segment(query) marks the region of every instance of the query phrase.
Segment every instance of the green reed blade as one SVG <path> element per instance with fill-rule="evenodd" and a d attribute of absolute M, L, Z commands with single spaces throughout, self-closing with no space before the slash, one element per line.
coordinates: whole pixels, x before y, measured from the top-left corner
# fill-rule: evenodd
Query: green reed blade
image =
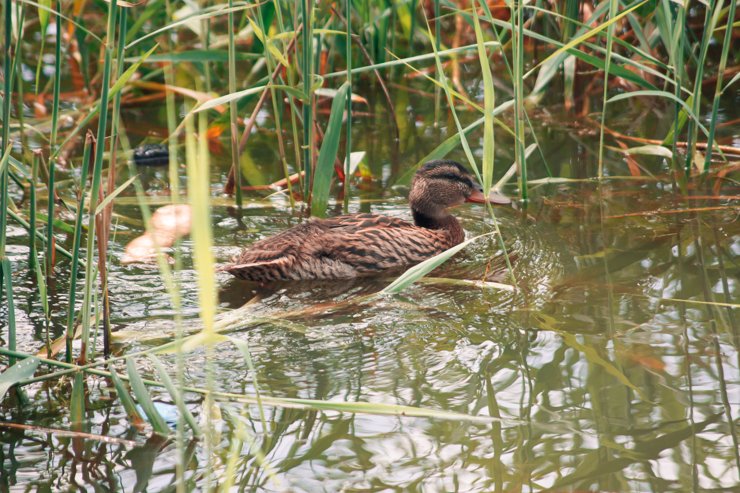
<path fill-rule="evenodd" d="M 83 429 L 85 418 L 85 384 L 84 373 L 78 371 L 75 375 L 72 387 L 72 391 L 70 399 L 70 421 L 73 427 L 77 429 Z"/>
<path fill-rule="evenodd" d="M 312 4 L 311 0 L 300 0 L 302 21 L 303 21 L 301 70 L 303 81 L 303 91 L 305 99 L 303 103 L 303 141 L 304 189 L 304 202 L 309 200 L 312 187 L 313 157 L 315 146 L 313 139 L 313 128 L 315 99 L 312 94 L 313 64 L 312 49 L 313 39 Z"/>
<path fill-rule="evenodd" d="M 5 302 L 7 313 L 7 319 L 8 337 L 7 341 L 8 347 L 11 351 L 15 351 L 16 347 L 16 329 L 15 308 L 12 282 L 13 276 L 12 268 L 9 259 L 6 257 L 1 258 L 2 279 L 4 283 L 5 295 Z M 14 359 L 10 358 L 10 365 L 14 365 Z"/>
<path fill-rule="evenodd" d="M 482 30 L 478 16 L 473 15 L 475 34 L 478 46 L 478 55 L 483 79 L 484 91 L 484 124 L 483 147 L 482 172 L 482 184 L 484 192 L 490 190 L 493 182 L 494 162 L 494 147 L 495 143 L 494 124 L 495 96 L 495 92 L 491 70 L 489 63 L 488 56 L 483 44 L 484 42 Z M 472 6 L 475 8 L 475 1 Z"/>
<path fill-rule="evenodd" d="M 496 233 L 488 233 L 476 236 L 448 249 L 441 253 L 417 265 L 412 267 L 380 292 L 384 294 L 397 294 L 401 292 L 418 280 L 431 272 L 473 242 L 484 237 L 490 236 Z"/>
<path fill-rule="evenodd" d="M 627 15 L 643 5 L 650 0 L 644 0 L 627 9 L 618 15 L 609 19 L 607 22 L 600 24 L 596 27 L 573 39 L 556 50 L 523 75 L 524 80 L 532 74 L 542 65 L 551 59 L 562 56 L 570 49 L 584 42 L 588 39 L 593 37 L 602 31 L 620 20 Z M 519 28 L 524 27 L 520 25 Z"/>
<path fill-rule="evenodd" d="M 267 406 L 313 410 L 330 410 L 334 411 L 375 415 L 383 415 L 428 417 L 436 419 L 487 423 L 498 420 L 493 418 L 418 407 L 379 403 L 323 401 L 314 399 L 286 398 L 266 396 L 262 396 L 261 401 Z M 111 377 L 111 372 L 95 368 L 96 364 L 91 364 L 84 367 L 56 360 L 44 358 L 38 358 L 25 353 L 9 350 L 0 346 L 0 355 L 10 356 L 22 359 L 31 358 L 52 366 L 66 368 L 65 374 L 71 371 L 81 371 L 98 376 Z M 257 396 L 218 391 L 189 386 L 183 386 L 180 391 L 202 394 L 211 394 L 215 399 L 257 404 Z M 141 385 L 162 388 L 163 383 L 152 380 L 143 379 L 136 373 Z M 144 396 L 150 396 L 144 386 Z M 129 378 L 133 391 L 133 384 Z M 130 356 L 126 362 L 131 361 Z M 131 367 L 136 371 L 135 365 Z"/>
<path fill-rule="evenodd" d="M 36 210 L 37 204 L 36 187 L 38 176 L 38 171 L 40 158 L 40 154 L 36 152 L 33 156 L 32 167 L 32 175 L 29 184 L 29 191 L 30 195 L 29 204 L 29 223 L 30 227 L 29 234 L 29 265 L 33 265 L 36 260 L 37 251 L 36 250 Z"/>
<path fill-rule="evenodd" d="M 136 408 L 136 404 L 129 394 L 128 390 L 121 379 L 115 371 L 112 365 L 110 365 L 110 376 L 122 405 L 130 420 L 135 426 L 144 422 L 140 414 Z"/>
<path fill-rule="evenodd" d="M 229 105 L 230 129 L 231 159 L 231 163 L 235 181 L 235 194 L 236 206 L 240 211 L 242 207 L 242 174 L 239 163 L 238 124 L 238 118 L 236 100 L 230 100 Z M 228 40 L 228 89 L 231 94 L 236 93 L 236 55 L 234 31 L 234 17 L 232 9 L 233 7 L 233 0 L 228 0 L 229 11 L 227 20 Z"/>
<path fill-rule="evenodd" d="M 693 91 L 693 112 L 698 115 L 700 111 L 703 78 L 709 46 L 714 29 L 718 22 L 724 0 L 718 0 L 705 7 L 705 20 L 697 63 Z M 687 137 L 688 147 L 685 164 L 685 177 L 690 176 L 691 166 L 694 160 L 698 131 L 696 121 L 688 120 Z"/>
<path fill-rule="evenodd" d="M 153 354 L 146 356 L 151 360 L 159 376 L 162 383 L 176 405 L 181 416 L 192 430 L 194 435 L 198 436 L 201 435 L 201 430 L 195 418 L 185 404 L 182 393 L 174 384 L 161 360 Z"/>
<path fill-rule="evenodd" d="M 72 361 L 72 343 L 74 336 L 74 318 L 76 307 L 77 282 L 79 265 L 79 255 L 81 239 L 81 234 L 83 227 L 83 220 L 85 193 L 85 189 L 90 162 L 91 150 L 95 144 L 95 140 L 90 130 L 86 137 L 83 154 L 80 183 L 80 190 L 78 196 L 77 213 L 73 238 L 72 257 L 69 291 L 67 309 L 66 344 L 65 360 L 69 363 Z"/>
<path fill-rule="evenodd" d="M 106 104 L 101 106 L 106 106 L 107 112 L 107 103 L 113 100 L 116 95 L 120 92 L 131 77 L 135 74 L 139 67 L 159 46 L 155 44 L 148 52 L 141 56 L 139 60 L 127 69 L 124 73 L 119 76 L 114 84 L 107 92 Z M 100 111 L 102 98 L 92 107 L 89 112 L 77 125 L 73 130 L 69 132 L 63 141 L 57 147 L 57 152 L 63 148 L 83 130 L 87 128 L 90 123 Z M 57 153 L 53 153 L 50 158 L 55 158 Z"/>
<path fill-rule="evenodd" d="M 61 88 L 61 36 L 62 28 L 60 15 L 61 13 L 61 0 L 57 0 L 55 20 L 56 26 L 55 49 L 55 69 L 53 81 L 53 94 L 50 145 L 50 155 L 56 156 L 57 150 L 57 134 L 59 110 L 59 100 Z M 46 273 L 47 277 L 53 277 L 53 232 L 54 228 L 53 224 L 55 200 L 55 179 L 56 157 L 49 157 L 48 207 L 48 217 L 46 235 L 47 239 L 46 268 Z"/>
<path fill-rule="evenodd" d="M 203 333 L 209 335 L 214 333 L 213 325 L 217 304 L 216 288 L 214 271 L 215 267 L 212 249 L 213 243 L 209 181 L 210 165 L 205 132 L 207 123 L 202 112 L 199 116 L 199 137 L 195 138 L 195 125 L 192 117 L 186 118 L 186 147 L 187 181 L 188 198 L 192 209 L 192 231 L 194 268 L 197 274 L 198 292 L 198 299 L 200 310 L 200 316 L 203 323 Z"/>
<path fill-rule="evenodd" d="M 516 134 L 515 141 L 515 158 L 519 179 L 520 197 L 525 203 L 528 199 L 527 184 L 527 172 L 525 150 L 526 144 L 524 130 L 524 107 L 523 82 L 526 77 L 524 70 L 523 4 L 519 3 L 512 3 L 510 9 L 510 17 L 512 33 L 512 58 L 514 93 L 514 129 Z"/>
<path fill-rule="evenodd" d="M 158 64 L 163 62 L 178 63 L 186 62 L 197 63 L 201 63 L 205 61 L 216 62 L 229 62 L 229 50 L 211 49 L 207 50 L 203 49 L 196 49 L 178 52 L 164 53 L 153 55 L 144 60 L 139 56 L 127 56 L 123 61 L 130 62 L 146 61 L 144 63 Z M 235 61 L 252 61 L 260 59 L 260 55 L 253 53 L 245 53 L 235 52 L 234 57 Z"/>
<path fill-rule="evenodd" d="M 122 184 L 116 188 L 113 192 L 107 195 L 103 200 L 98 203 L 96 208 L 94 214 L 100 214 L 108 205 L 112 203 L 115 198 L 119 195 L 135 181 L 138 177 L 138 175 L 134 175 L 127 180 Z M 110 164 L 113 165 L 113 163 Z"/>
<path fill-rule="evenodd" d="M 6 212 L 8 208 L 8 170 L 6 164 L 10 151 L 10 142 L 9 138 L 12 86 L 12 82 L 14 78 L 10 76 L 12 59 L 11 52 L 12 10 L 12 4 L 11 0 L 5 0 L 3 12 L 4 14 L 4 52 L 3 69 L 4 77 L 2 107 L 2 124 L 0 145 L 0 149 L 3 153 L 3 161 L 0 172 L 0 260 L 5 257 L 7 218 Z"/>
<path fill-rule="evenodd" d="M 357 67 L 350 69 L 353 75 L 361 74 L 366 72 L 395 67 L 401 65 L 407 65 L 416 62 L 429 60 L 433 60 L 437 57 L 451 57 L 463 52 L 477 50 L 477 43 L 464 46 L 442 50 L 437 53 L 430 53 L 400 58 L 380 63 L 376 63 Z M 327 73 L 321 76 L 326 80 L 331 78 L 346 77 L 347 69 Z M 487 47 L 499 46 L 499 43 L 495 41 L 488 41 L 483 44 Z"/>
<path fill-rule="evenodd" d="M 343 209 L 345 213 L 349 213 L 349 188 L 351 169 L 352 135 L 352 102 L 351 98 L 352 94 L 352 33 L 351 0 L 345 0 L 345 15 L 346 25 L 345 48 L 345 58 L 347 70 L 347 83 L 350 89 L 347 93 L 346 106 L 345 154 L 345 175 L 343 192 L 344 198 Z"/>
<path fill-rule="evenodd" d="M 242 339 L 238 339 L 234 337 L 229 337 L 229 340 L 239 349 L 243 356 L 249 370 L 252 374 L 252 380 L 255 391 L 255 395 L 258 402 L 258 411 L 259 409 L 261 423 L 265 432 L 268 430 L 264 409 L 262 404 L 259 384 L 257 376 L 257 371 L 252 358 L 248 342 Z"/>
<path fill-rule="evenodd" d="M 710 120 L 710 126 L 705 157 L 703 173 L 707 173 L 710 167 L 713 151 L 714 138 L 718 119 L 718 114 L 720 98 L 723 90 L 722 87 L 723 78 L 727 63 L 730 46 L 732 43 L 733 29 L 726 28 L 725 33 L 720 60 L 717 70 L 717 77 L 713 102 Z M 735 17 L 736 8 L 737 2 L 731 0 L 727 18 L 729 25 Z M 719 9 L 722 2 L 714 8 Z M 709 36 L 709 33 L 704 33 L 704 36 Z"/>
<path fill-rule="evenodd" d="M 246 5 L 241 5 L 231 8 L 222 4 L 217 4 L 203 9 L 194 13 L 194 14 L 175 21 L 135 39 L 126 45 L 124 49 L 129 50 L 135 46 L 146 40 L 164 33 L 177 27 L 183 26 L 196 21 L 206 21 L 218 17 L 226 15 L 231 11 L 236 12 L 250 10 L 259 7 L 260 3 Z"/>
<path fill-rule="evenodd" d="M 110 79 L 112 68 L 112 54 L 115 44 L 114 36 L 118 9 L 115 0 L 111 0 L 109 4 L 107 32 L 103 67 L 98 129 L 93 164 L 93 170 L 88 220 L 86 253 L 87 257 L 87 263 L 85 271 L 85 285 L 82 309 L 82 351 L 80 358 L 82 362 L 86 362 L 88 358 L 89 347 L 90 323 L 92 291 L 95 281 L 92 273 L 94 254 L 93 248 L 96 235 L 95 210 L 99 195 L 106 138 L 106 132 L 108 120 L 108 104 L 110 93 Z"/>
<path fill-rule="evenodd" d="M 276 2 L 264 4 L 263 9 L 257 9 L 257 25 L 254 33 L 260 32 L 263 33 L 264 48 L 263 50 L 268 73 L 275 74 L 276 68 L 274 59 L 282 66 L 287 68 L 290 64 L 287 59 L 276 45 L 277 41 L 273 36 L 268 35 L 270 26 L 276 12 L 280 27 L 281 16 Z M 269 88 L 275 124 L 275 131 L 277 139 L 279 156 L 284 178 L 286 182 L 287 194 L 292 208 L 295 208 L 292 186 L 285 148 L 282 124 L 282 112 L 280 108 L 278 96 L 274 87 Z M 254 24 L 250 19 L 250 23 Z"/>
<path fill-rule="evenodd" d="M 609 24 L 607 31 L 607 42 L 605 60 L 604 76 L 602 98 L 602 106 L 599 145 L 598 162 L 598 178 L 602 179 L 604 175 L 603 173 L 604 169 L 603 162 L 604 147 L 605 121 L 606 117 L 608 89 L 613 45 L 614 29 L 614 24 Z M 619 3 L 618 0 L 610 0 L 609 14 L 609 19 L 616 17 Z"/>
<path fill-rule="evenodd" d="M 210 100 L 198 106 L 192 110 L 193 113 L 197 113 L 211 109 L 228 103 L 230 104 L 235 103 L 240 99 L 251 95 L 260 93 L 265 90 L 272 89 L 282 90 L 296 98 L 301 100 L 305 99 L 302 91 L 290 86 L 267 83 L 269 84 L 256 86 L 251 88 L 227 94 Z"/>
<path fill-rule="evenodd" d="M 692 108 L 690 106 L 690 100 L 684 101 L 677 97 L 673 94 L 665 91 L 641 90 L 619 94 L 611 97 L 606 101 L 610 103 L 635 97 L 659 97 L 669 99 L 681 106 L 688 116 L 704 134 L 708 136 L 708 131 Z"/>
<path fill-rule="evenodd" d="M 312 215 L 321 217 L 325 216 L 332 176 L 334 169 L 334 163 L 337 157 L 342 129 L 342 121 L 349 90 L 349 83 L 345 82 L 339 89 L 332 103 L 331 112 L 318 157 L 312 193 L 311 210 Z"/>
<path fill-rule="evenodd" d="M 166 436 L 170 434 L 170 429 L 162 417 L 157 410 L 146 386 L 136 367 L 136 364 L 133 358 L 126 358 L 127 373 L 130 385 L 135 398 L 146 415 L 152 427 L 154 432 Z"/>
<path fill-rule="evenodd" d="M 1 403 L 10 388 L 22 381 L 32 377 L 42 360 L 29 356 L 16 364 L 8 367 L 0 376 L 0 401 Z M 15 358 L 13 357 L 9 357 L 11 361 Z"/>

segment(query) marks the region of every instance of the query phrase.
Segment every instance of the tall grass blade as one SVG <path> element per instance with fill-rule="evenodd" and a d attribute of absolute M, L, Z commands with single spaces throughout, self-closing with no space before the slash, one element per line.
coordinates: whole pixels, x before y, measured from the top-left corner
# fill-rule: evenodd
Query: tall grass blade
<path fill-rule="evenodd" d="M 55 180 L 57 144 L 58 119 L 59 115 L 59 100 L 61 88 L 61 38 L 62 28 L 60 14 L 61 16 L 61 0 L 57 0 L 56 6 L 57 14 L 55 14 L 56 31 L 55 38 L 55 69 L 53 81 L 53 93 L 51 126 L 50 147 L 50 153 L 53 157 L 49 159 L 48 207 L 47 238 L 46 273 L 47 277 L 53 277 L 54 242 L 53 231 L 53 224 L 55 200 Z"/>
<path fill-rule="evenodd" d="M 135 359 L 131 358 L 126 358 L 127 373 L 131 389 L 135 397 L 148 419 L 155 433 L 167 436 L 171 431 L 165 421 L 157 410 L 145 385 L 136 367 Z"/>
<path fill-rule="evenodd" d="M 167 372 L 166 368 L 159 359 L 154 354 L 149 354 L 148 357 L 152 362 L 160 378 L 160 380 L 169 393 L 176 405 L 180 414 L 196 436 L 201 434 L 200 428 L 196 420 L 190 411 L 186 406 L 181 391 L 177 388 Z"/>
<path fill-rule="evenodd" d="M 215 278 L 214 272 L 215 266 L 212 250 L 213 244 L 212 236 L 210 194 L 210 162 L 206 139 L 205 114 L 199 114 L 199 136 L 197 141 L 195 135 L 194 116 L 186 118 L 186 150 L 187 184 L 188 196 L 192 211 L 192 230 L 193 248 L 192 253 L 194 265 L 197 276 L 200 316 L 203 323 L 203 333 L 209 335 L 214 333 L 214 321 L 217 302 Z"/>
<path fill-rule="evenodd" d="M 74 378 L 70 400 L 70 421 L 74 429 L 82 430 L 84 425 L 85 411 L 85 382 L 84 373 L 80 372 L 77 372 Z"/>
<path fill-rule="evenodd" d="M 41 361 L 39 359 L 32 357 L 28 357 L 9 367 L 0 375 L 0 401 L 1 403 L 10 388 L 22 381 L 32 377 L 34 374 Z"/>
<path fill-rule="evenodd" d="M 618 15 L 609 19 L 607 22 L 600 24 L 596 27 L 573 39 L 556 50 L 541 61 L 535 66 L 523 75 L 524 80 L 532 74 L 541 66 L 554 58 L 564 56 L 564 52 L 566 52 L 598 34 L 607 28 L 643 5 L 650 0 L 644 0 L 627 9 Z"/>
<path fill-rule="evenodd" d="M 231 161 L 235 182 L 235 194 L 236 206 L 240 211 L 242 207 L 241 173 L 239 164 L 238 125 L 237 105 L 235 100 L 229 101 Z M 236 93 L 236 55 L 234 27 L 233 0 L 228 0 L 229 11 L 227 20 L 228 40 L 228 83 L 229 93 Z"/>
<path fill-rule="evenodd" d="M 345 55 L 347 70 L 347 83 L 350 89 L 347 93 L 346 106 L 345 154 L 344 189 L 343 188 L 344 202 L 343 209 L 347 214 L 349 205 L 349 186 L 351 170 L 352 136 L 352 57 L 351 0 L 345 0 L 346 37 L 345 38 Z"/>
<path fill-rule="evenodd" d="M 134 401 L 130 395 L 128 390 L 119 376 L 111 365 L 110 370 L 110 376 L 122 405 L 130 420 L 133 426 L 138 428 L 143 425 L 144 421 L 137 409 Z"/>
<path fill-rule="evenodd" d="M 525 141 L 524 126 L 525 122 L 524 107 L 523 82 L 526 77 L 524 73 L 524 60 L 523 11 L 524 7 L 521 2 L 511 2 L 512 56 L 514 92 L 514 102 L 515 108 L 514 112 L 515 150 L 515 160 L 519 177 L 520 198 L 524 202 L 528 201 L 527 180 L 527 173 L 525 149 L 526 145 Z"/>
<path fill-rule="evenodd" d="M 607 106 L 607 100 L 612 52 L 614 32 L 614 24 L 609 24 L 607 31 L 607 43 L 605 59 L 604 80 L 603 84 L 602 105 L 598 161 L 598 178 L 602 179 L 604 175 L 603 173 L 604 167 L 603 163 L 605 123 Z M 616 16 L 619 0 L 610 0 L 609 17 L 610 19 Z"/>
<path fill-rule="evenodd" d="M 664 91 L 640 90 L 614 95 L 606 101 L 610 103 L 635 97 L 661 97 L 669 99 L 681 106 L 686 112 L 690 119 L 695 122 L 698 128 L 702 130 L 705 135 L 708 135 L 708 131 L 689 104 L 674 95 L 674 94 Z"/>
<path fill-rule="evenodd" d="M 488 56 L 483 44 L 484 42 L 483 35 L 478 15 L 473 15 L 474 24 L 476 39 L 478 46 L 478 55 L 481 67 L 484 89 L 484 123 L 483 146 L 482 177 L 483 181 L 482 185 L 484 190 L 490 190 L 493 182 L 494 162 L 494 125 L 495 91 Z M 475 8 L 476 1 L 472 6 Z"/>
<path fill-rule="evenodd" d="M 705 22 L 697 62 L 693 92 L 693 108 L 694 114 L 699 114 L 702 100 L 702 85 L 707 55 L 713 31 L 717 24 L 724 0 L 719 0 L 705 5 Z M 689 120 L 688 124 L 687 133 L 688 149 L 685 164 L 685 175 L 690 177 L 691 166 L 694 161 L 698 132 L 697 125 L 698 121 Z"/>
<path fill-rule="evenodd" d="M 85 198 L 85 189 L 92 150 L 95 146 L 95 139 L 91 131 L 88 131 L 85 142 L 81 172 L 80 185 L 80 190 L 78 195 L 77 214 L 73 239 L 71 272 L 67 311 L 66 344 L 65 361 L 71 364 L 73 356 L 72 342 L 74 337 L 74 325 L 76 305 L 77 285 L 77 281 L 79 265 L 79 257 Z"/>
<path fill-rule="evenodd" d="M 428 274 L 473 242 L 484 237 L 490 236 L 495 233 L 486 233 L 469 239 L 409 269 L 392 283 L 381 291 L 383 294 L 398 294 L 420 279 Z"/>
<path fill-rule="evenodd" d="M 344 113 L 349 90 L 349 83 L 345 82 L 339 89 L 332 103 L 331 112 L 317 161 L 312 193 L 311 210 L 312 215 L 323 217 L 326 211 L 331 180 L 334 168 L 334 163 L 337 157 L 342 129 L 342 118 Z"/>
<path fill-rule="evenodd" d="M 730 45 L 732 44 L 733 30 L 728 27 L 725 32 L 719 64 L 717 70 L 717 77 L 711 115 L 709 132 L 703 172 L 707 173 L 710 167 L 713 151 L 713 146 L 718 116 L 720 98 L 723 91 L 722 86 L 724 74 L 726 68 Z M 728 26 L 735 18 L 737 2 L 733 0 L 730 0 L 729 9 L 727 19 Z M 719 9 L 721 5 L 721 1 L 715 8 Z M 737 78 L 740 74 L 740 72 L 734 76 Z M 709 36 L 709 33 L 705 33 L 704 36 Z"/>
<path fill-rule="evenodd" d="M 303 91 L 305 99 L 303 103 L 303 141 L 304 189 L 304 201 L 309 200 L 310 192 L 312 188 L 313 156 L 315 145 L 313 141 L 314 98 L 312 94 L 311 82 L 313 77 L 313 43 L 312 2 L 308 0 L 299 0 L 301 7 L 301 16 L 303 24 L 302 34 L 302 48 L 301 69 L 303 84 Z"/>
<path fill-rule="evenodd" d="M 91 201 L 89 205 L 89 210 L 86 251 L 87 261 L 85 272 L 85 286 L 82 309 L 82 331 L 81 338 L 82 342 L 80 360 L 83 364 L 87 361 L 90 348 L 89 344 L 90 338 L 90 320 L 92 304 L 91 302 L 95 281 L 92 270 L 93 266 L 94 246 L 96 226 L 96 203 L 99 199 L 108 118 L 108 104 L 110 93 L 110 80 L 112 69 L 112 54 L 115 44 L 114 36 L 118 9 L 115 0 L 111 0 L 109 4 L 107 31 L 102 78 L 102 85 L 100 101 L 99 118 L 97 133 L 97 143 L 95 147 L 91 193 Z"/>
<path fill-rule="evenodd" d="M 8 337 L 7 341 L 8 347 L 11 351 L 15 351 L 16 347 L 16 328 L 15 309 L 12 279 L 12 269 L 10 261 L 7 257 L 2 257 L 0 261 L 1 265 L 1 270 L 4 283 L 5 295 L 5 301 L 7 313 L 7 319 Z M 11 357 L 10 363 L 11 365 L 15 362 Z"/>

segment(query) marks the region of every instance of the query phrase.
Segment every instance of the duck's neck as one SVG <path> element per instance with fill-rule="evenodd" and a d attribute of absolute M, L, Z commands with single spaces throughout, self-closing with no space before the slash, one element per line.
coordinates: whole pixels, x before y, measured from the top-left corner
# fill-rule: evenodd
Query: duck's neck
<path fill-rule="evenodd" d="M 463 229 L 457 219 L 445 210 L 442 210 L 439 214 L 431 215 L 413 207 L 412 212 L 415 225 L 421 227 L 434 230 L 445 230 L 448 234 L 452 245 L 460 244 L 464 239 L 465 234 Z"/>

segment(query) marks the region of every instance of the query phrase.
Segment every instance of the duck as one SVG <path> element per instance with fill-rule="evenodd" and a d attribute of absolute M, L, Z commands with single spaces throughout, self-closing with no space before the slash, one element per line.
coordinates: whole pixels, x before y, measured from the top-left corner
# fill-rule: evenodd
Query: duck
<path fill-rule="evenodd" d="M 278 234 L 258 241 L 246 248 L 229 263 L 218 269 L 243 280 L 260 282 L 347 279 L 380 275 L 412 266 L 430 258 L 464 241 L 465 233 L 459 221 L 450 213 L 449 208 L 468 202 L 485 203 L 488 199 L 472 174 L 460 163 L 450 160 L 433 160 L 422 165 L 413 177 L 409 195 L 409 204 L 414 223 L 399 218 L 367 213 L 344 215 L 323 219 L 311 219 Z M 506 203 L 496 200 L 492 198 L 493 203 Z"/>

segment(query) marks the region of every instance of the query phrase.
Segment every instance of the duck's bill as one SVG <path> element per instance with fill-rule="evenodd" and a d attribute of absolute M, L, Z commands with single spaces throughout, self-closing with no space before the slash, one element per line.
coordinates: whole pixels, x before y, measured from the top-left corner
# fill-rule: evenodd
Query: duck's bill
<path fill-rule="evenodd" d="M 466 202 L 480 203 L 484 203 L 489 202 L 494 204 L 505 205 L 511 203 L 511 199 L 505 196 L 495 192 L 488 193 L 488 197 L 479 191 L 474 191 L 466 200 Z"/>

